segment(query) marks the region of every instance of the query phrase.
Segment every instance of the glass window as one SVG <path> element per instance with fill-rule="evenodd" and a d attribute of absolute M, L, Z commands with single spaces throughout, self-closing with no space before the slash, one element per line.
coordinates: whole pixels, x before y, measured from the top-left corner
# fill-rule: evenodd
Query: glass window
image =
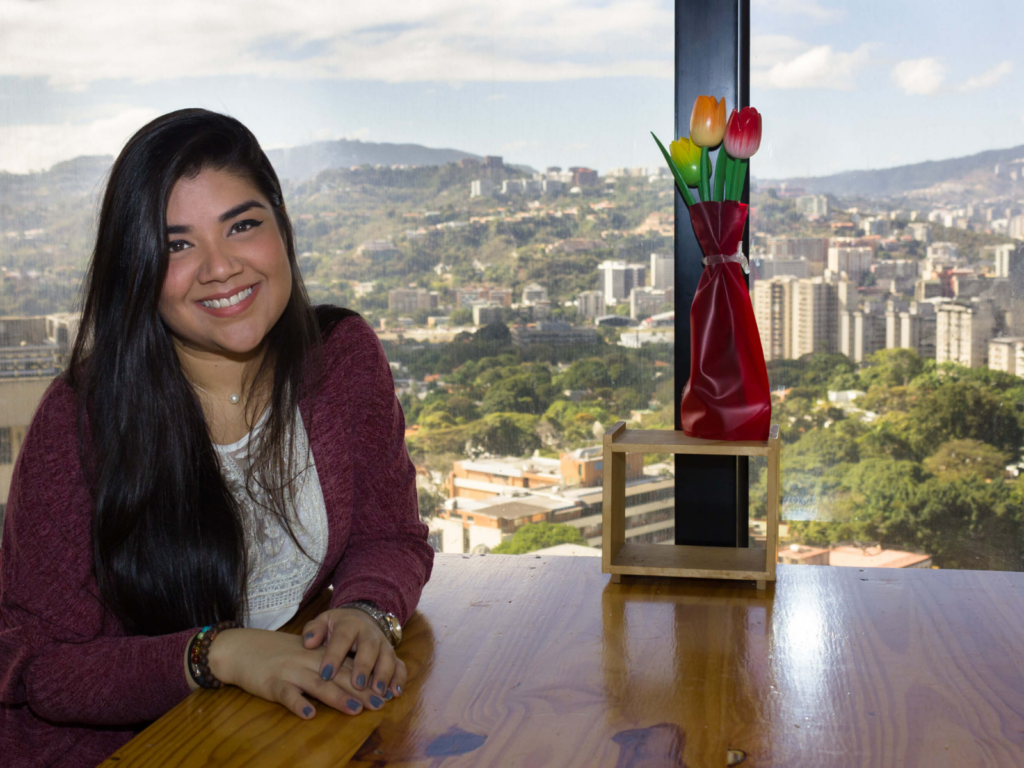
<path fill-rule="evenodd" d="M 774 418 L 783 427 L 783 510 L 790 538 L 782 540 L 784 562 L 1020 570 L 1024 567 L 1020 470 L 1024 397 L 1024 117 L 1020 107 L 1024 61 L 1002 32 L 1024 23 L 1021 6 L 984 0 L 967 10 L 949 3 L 818 2 L 779 4 L 752 3 L 751 103 L 764 114 L 764 142 L 753 162 L 752 218 L 753 301 L 773 390 Z M 754 470 L 753 512 L 763 514 L 763 472 Z"/>
<path fill-rule="evenodd" d="M 397 392 L 406 414 L 408 447 L 418 470 L 420 508 L 436 548 L 446 552 L 487 551 L 520 536 L 514 552 L 562 543 L 600 544 L 601 435 L 618 419 L 661 429 L 673 427 L 673 187 L 650 132 L 672 139 L 674 71 L 674 4 L 668 1 L 508 5 L 492 9 L 465 0 L 427 1 L 410 6 L 230 19 L 231 35 L 210 18 L 172 19 L 154 2 L 115 8 L 89 2 L 67 17 L 30 4 L 4 24 L 12 43 L 0 71 L 0 221 L 0 398 L 18 407 L 14 426 L 23 429 L 75 336 L 78 292 L 94 238 L 94 214 L 107 169 L 126 139 L 145 122 L 174 108 L 201 106 L 235 115 L 255 131 L 283 180 L 302 270 L 311 299 L 352 307 L 376 329 L 391 363 Z M 673 484 L 666 456 L 631 466 L 631 486 Z M 11 388 L 32 381 L 32 393 Z"/>

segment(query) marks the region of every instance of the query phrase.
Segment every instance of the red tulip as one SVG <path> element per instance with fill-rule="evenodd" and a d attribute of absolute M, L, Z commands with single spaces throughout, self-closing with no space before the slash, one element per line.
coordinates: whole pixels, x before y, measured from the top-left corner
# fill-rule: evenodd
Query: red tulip
<path fill-rule="evenodd" d="M 737 159 L 748 159 L 758 151 L 761 142 L 762 130 L 761 116 L 754 107 L 744 107 L 738 112 L 734 109 L 731 114 L 725 131 L 724 142 L 725 149 L 730 156 Z"/>

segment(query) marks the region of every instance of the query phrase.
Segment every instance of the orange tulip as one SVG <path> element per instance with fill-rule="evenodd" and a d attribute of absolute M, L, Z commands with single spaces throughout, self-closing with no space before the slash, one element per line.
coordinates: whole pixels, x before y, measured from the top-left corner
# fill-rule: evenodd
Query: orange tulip
<path fill-rule="evenodd" d="M 722 142 L 725 133 L 726 123 L 726 110 L 725 99 L 717 100 L 713 97 L 700 95 L 695 101 L 691 115 L 690 126 L 690 140 L 698 146 L 710 148 L 716 146 Z"/>

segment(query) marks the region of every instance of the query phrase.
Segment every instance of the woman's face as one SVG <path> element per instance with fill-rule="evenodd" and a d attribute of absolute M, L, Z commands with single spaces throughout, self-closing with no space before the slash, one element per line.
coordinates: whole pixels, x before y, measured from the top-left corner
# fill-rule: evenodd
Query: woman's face
<path fill-rule="evenodd" d="M 291 295 L 292 279 L 286 249 L 269 202 L 252 183 L 228 171 L 204 169 L 194 178 L 181 178 L 173 187 L 167 206 L 169 265 L 157 309 L 179 344 L 196 351 L 237 358 L 255 351 L 283 313 Z"/>

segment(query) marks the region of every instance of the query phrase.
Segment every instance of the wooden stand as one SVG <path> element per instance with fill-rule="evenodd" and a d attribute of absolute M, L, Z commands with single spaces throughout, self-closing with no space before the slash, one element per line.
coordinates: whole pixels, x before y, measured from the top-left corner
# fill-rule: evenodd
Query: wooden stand
<path fill-rule="evenodd" d="M 617 422 L 604 436 L 604 456 L 602 550 L 602 572 L 612 574 L 612 582 L 619 582 L 622 575 L 638 575 L 714 579 L 753 580 L 760 591 L 766 589 L 767 581 L 775 581 L 778 553 L 778 524 L 780 484 L 780 442 L 778 425 L 771 425 L 769 439 L 763 442 L 714 441 L 688 437 L 681 431 L 626 429 L 625 422 Z M 658 453 L 747 456 L 767 456 L 767 528 L 765 549 L 654 544 L 626 544 L 625 537 L 626 453 Z"/>

